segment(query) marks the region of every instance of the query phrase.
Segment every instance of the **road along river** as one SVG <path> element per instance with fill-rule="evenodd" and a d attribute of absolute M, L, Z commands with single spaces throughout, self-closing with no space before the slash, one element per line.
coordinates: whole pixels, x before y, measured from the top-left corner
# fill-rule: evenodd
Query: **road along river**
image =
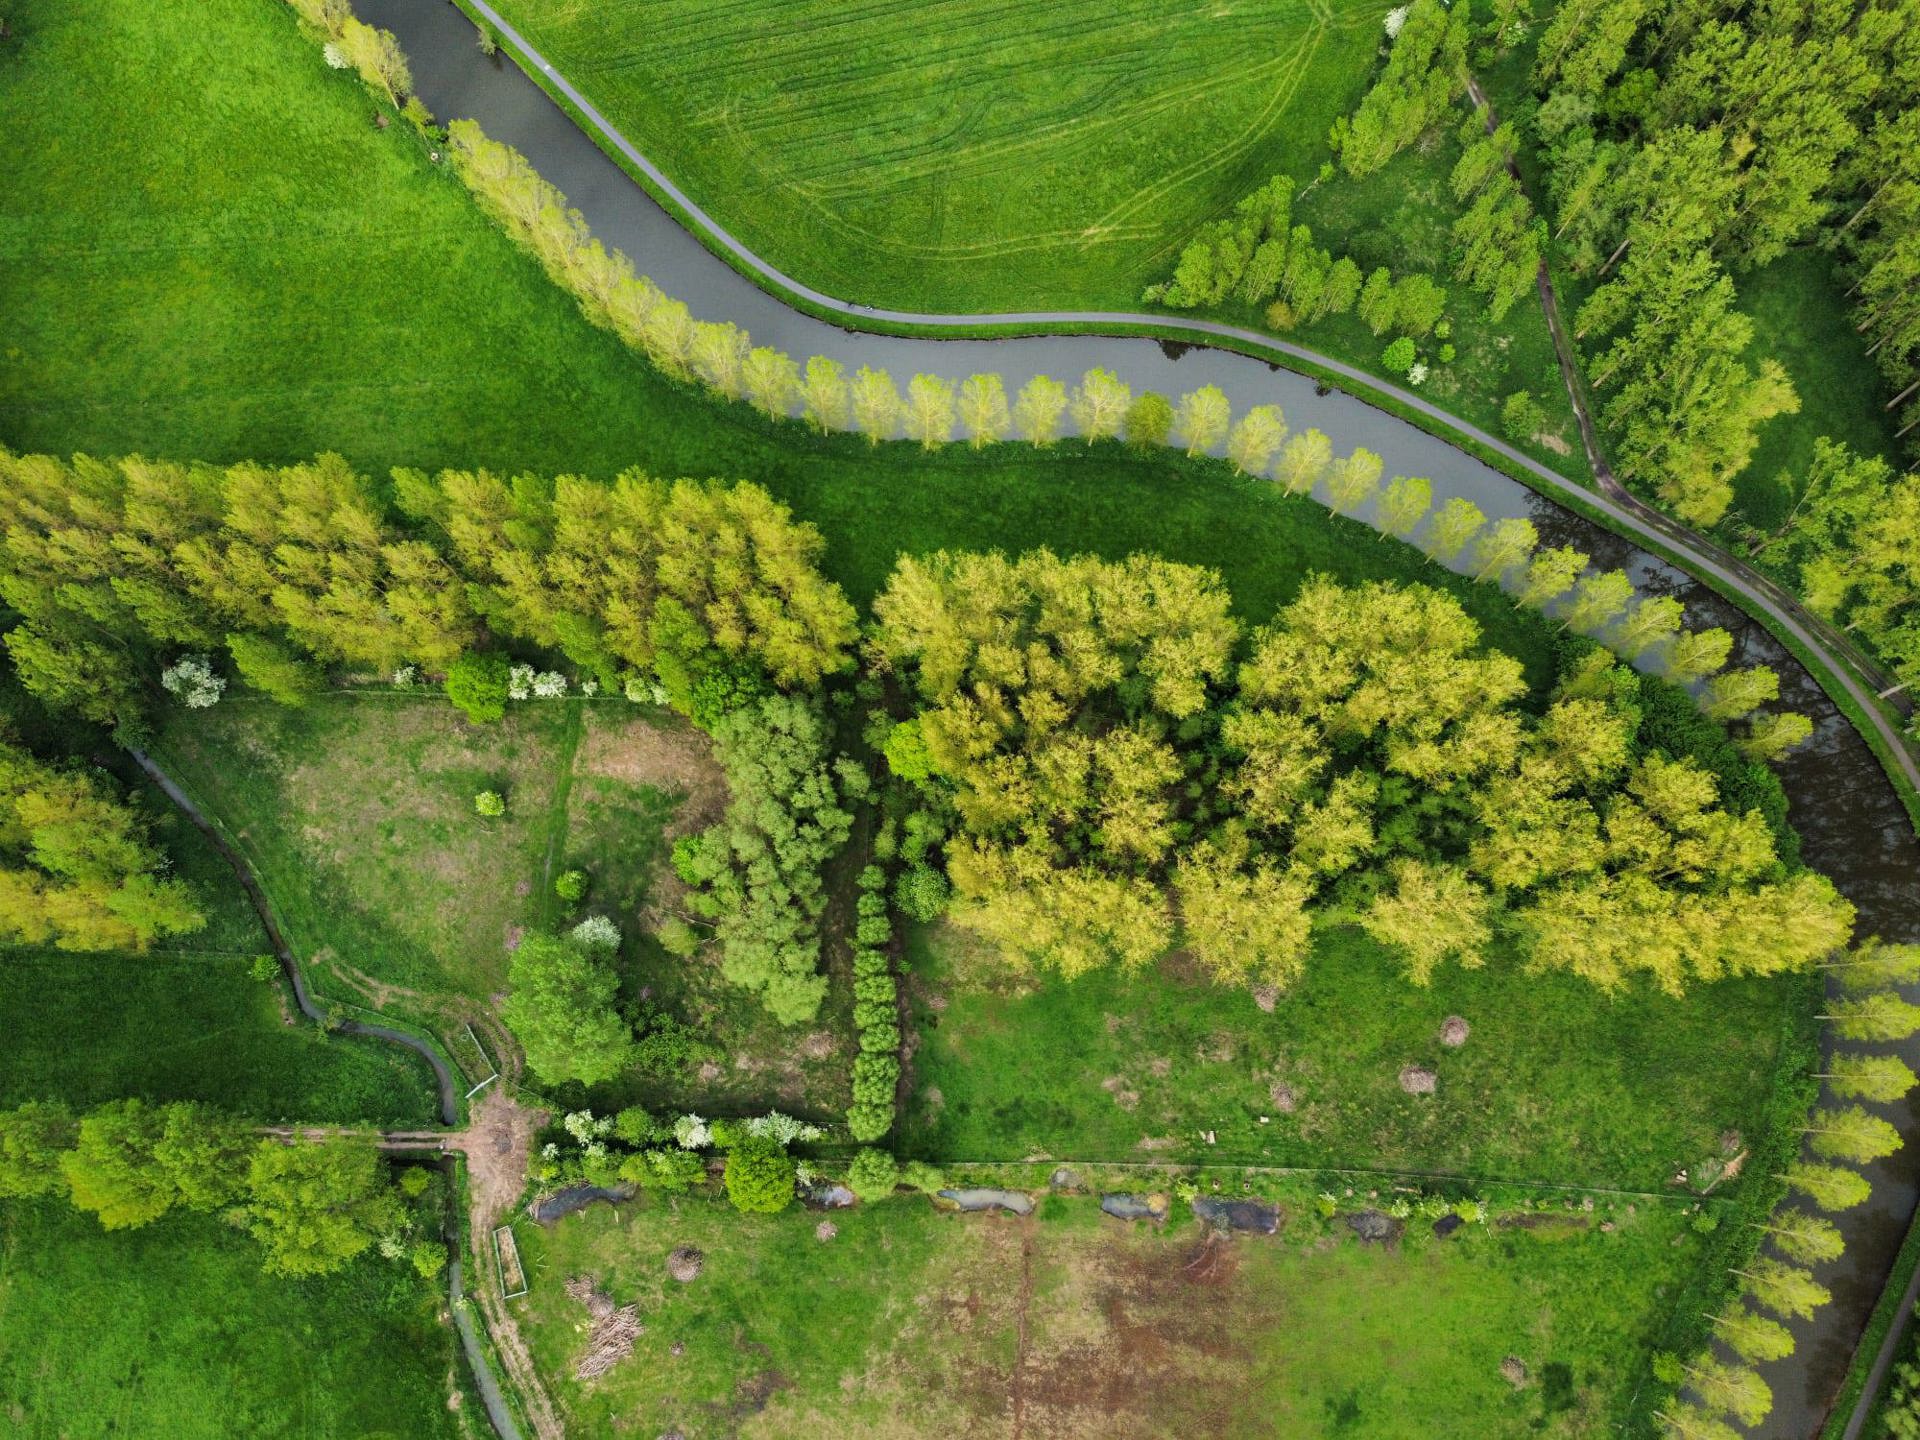
<path fill-rule="evenodd" d="M 1209 338 L 1265 346 L 1380 391 L 1389 388 L 1327 357 L 1236 327 L 1157 316 L 1064 312 L 1024 315 L 919 315 L 848 304 L 773 270 L 713 222 L 482 0 L 475 0 L 507 41 L 500 55 L 483 55 L 472 22 L 448 0 L 358 0 L 360 17 L 399 36 L 422 99 L 439 119 L 472 118 L 493 138 L 515 147 L 582 212 L 596 236 L 702 319 L 732 322 L 800 360 L 813 355 L 888 369 L 893 375 L 999 373 L 1010 395 L 1038 372 L 1070 383 L 1091 367 L 1107 368 L 1134 387 L 1174 395 L 1211 383 L 1227 394 L 1237 415 L 1256 404 L 1279 404 L 1294 431 L 1316 426 L 1343 452 L 1361 444 L 1383 456 L 1386 474 L 1430 476 L 1436 503 L 1461 495 L 1495 519 L 1521 515 L 1534 521 L 1545 545 L 1575 544 L 1604 567 L 1626 567 L 1646 594 L 1672 594 L 1686 604 L 1693 625 L 1724 624 L 1736 637 L 1733 664 L 1768 663 L 1782 675 L 1782 703 L 1815 718 L 1815 737 L 1779 766 L 1809 863 L 1831 877 L 1860 910 L 1860 933 L 1920 941 L 1920 841 L 1873 754 L 1834 704 L 1773 635 L 1686 573 L 1528 488 L 1437 436 L 1355 398 L 1259 359 L 1206 345 Z M 1773 1414 L 1756 1435 L 1804 1440 L 1821 1425 L 1913 1214 L 1920 1187 L 1920 1103 L 1911 1099 L 1884 1110 L 1908 1140 L 1900 1153 L 1868 1169 L 1875 1190 L 1869 1204 L 1837 1217 L 1848 1243 L 1845 1256 L 1818 1271 L 1835 1300 L 1796 1327 L 1796 1354 L 1762 1371 L 1776 1394 Z M 1389 390 L 1395 397 L 1526 470 L 1544 488 L 1574 496 L 1629 534 L 1684 555 L 1689 568 L 1730 588 L 1800 643 L 1824 655 L 1820 639 L 1789 606 L 1617 504 L 1579 487 L 1409 392 Z M 845 328 L 794 308 L 713 254 L 628 175 L 519 65 L 539 73 L 577 107 L 605 141 L 661 187 L 722 247 L 769 285 L 846 318 Z M 995 325 L 1054 330 L 1122 324 L 1178 325 L 1195 338 L 1191 346 L 1095 334 L 1048 333 L 1008 339 L 969 340 L 861 332 L 860 325 L 918 326 Z M 1913 784 L 1920 772 L 1857 682 L 1837 664 L 1833 667 L 1875 721 Z M 1920 1066 L 1920 1039 L 1903 1046 L 1908 1061 Z"/>

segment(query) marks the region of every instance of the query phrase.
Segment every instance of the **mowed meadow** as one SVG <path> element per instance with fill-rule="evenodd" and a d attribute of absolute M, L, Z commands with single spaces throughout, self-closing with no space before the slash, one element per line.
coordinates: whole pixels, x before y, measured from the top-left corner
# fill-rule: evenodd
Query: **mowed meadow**
<path fill-rule="evenodd" d="M 496 8 L 722 225 L 783 270 L 842 298 L 927 311 L 1130 306 L 1194 228 L 1278 168 L 1312 173 L 1330 123 L 1357 101 L 1381 38 L 1378 10 L 1346 0 L 1140 0 L 1024 6 L 989 0 L 849 6 L 745 0 L 718 5 L 659 0 L 513 0 Z"/>

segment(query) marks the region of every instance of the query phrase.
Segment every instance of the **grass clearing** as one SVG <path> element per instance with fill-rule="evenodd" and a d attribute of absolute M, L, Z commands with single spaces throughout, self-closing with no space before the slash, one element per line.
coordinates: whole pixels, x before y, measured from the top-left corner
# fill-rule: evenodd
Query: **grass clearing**
<path fill-rule="evenodd" d="M 1382 37 L 1379 10 L 1347 0 L 1129 0 L 1119 5 L 1073 0 L 1040 8 L 961 0 L 930 8 L 897 0 L 851 9 L 818 1 L 739 0 L 718 6 L 686 0 L 619 0 L 588 6 L 564 0 L 512 0 L 497 7 L 640 148 L 724 226 L 787 273 L 846 300 L 934 312 L 1132 306 L 1196 227 L 1277 170 L 1314 171 L 1331 122 L 1357 102 Z"/>
<path fill-rule="evenodd" d="M 1735 481 L 1735 501 L 1729 515 L 1768 531 L 1784 520 L 1805 479 L 1816 439 L 1823 437 L 1844 442 L 1861 455 L 1881 455 L 1900 465 L 1899 449 L 1885 404 L 1886 389 L 1849 317 L 1848 304 L 1832 274 L 1832 257 L 1816 248 L 1795 250 L 1766 266 L 1737 277 L 1740 308 L 1755 322 L 1752 359 L 1773 358 L 1785 367 L 1802 404 L 1798 414 L 1778 417 L 1764 426 L 1752 461 Z"/>
<path fill-rule="evenodd" d="M 1614 1214 L 1613 1229 L 1471 1227 L 1442 1243 L 1416 1224 L 1393 1250 L 1360 1245 L 1343 1226 L 1292 1206 L 1279 1237 L 1231 1239 L 1218 1257 L 1194 1266 L 1203 1233 L 1190 1220 L 1130 1227 L 1098 1215 L 1092 1196 L 1050 1198 L 1033 1220 L 939 1214 L 918 1198 L 833 1213 L 834 1238 L 816 1239 L 817 1211 L 741 1217 L 704 1198 L 596 1208 L 520 1238 L 533 1275 L 531 1296 L 515 1303 L 533 1354 L 580 1431 L 790 1436 L 822 1427 L 883 1438 L 934 1434 L 1141 1437 L 1187 1434 L 1397 1440 L 1410 1434 L 1490 1439 L 1601 1434 L 1620 1418 L 1666 1316 L 1661 1291 L 1699 1262 L 1676 1210 L 1654 1205 Z M 632 1357 L 593 1387 L 570 1378 L 585 1312 L 561 1290 L 571 1275 L 588 1275 L 620 1304 L 637 1301 L 647 1326 Z M 684 1243 L 706 1252 L 705 1273 L 685 1287 L 667 1278 L 666 1254 Z M 1509 1354 L 1525 1363 L 1529 1378 L 1517 1388 L 1500 1374 Z"/>
<path fill-rule="evenodd" d="M 669 957 L 652 936 L 679 898 L 668 855 L 672 839 L 713 820 L 725 805 L 725 785 L 703 737 L 666 712 L 641 711 L 624 700 L 532 702 L 514 706 L 499 725 L 470 725 L 440 695 L 331 694 L 298 711 L 248 699 L 173 716 L 155 749 L 164 762 L 228 826 L 272 897 L 289 940 L 325 995 L 417 1020 L 459 1042 L 466 1063 L 465 1023 L 474 1021 L 487 1045 L 499 1042 L 483 1025 L 505 985 L 510 950 L 530 928 L 557 929 L 586 914 L 607 914 L 623 931 L 622 983 L 627 1001 L 648 1000 L 695 1025 L 723 1054 L 705 1073 L 615 1082 L 593 1092 L 595 1105 L 700 1103 L 712 1113 L 780 1107 L 829 1116 L 845 1106 L 848 987 L 843 973 L 815 1030 L 800 1035 L 774 1026 L 754 999 L 722 979 L 711 955 L 689 963 Z M 576 912 L 555 896 L 553 880 L 575 865 L 590 872 L 592 889 Z M 476 815 L 473 794 L 496 788 L 508 799 L 505 817 Z"/>
<path fill-rule="evenodd" d="M 234 1436 L 345 1440 L 374 1436 L 453 1437 L 471 1434 L 450 1398 L 456 1361 L 453 1333 L 437 1289 L 405 1267 L 368 1259 L 327 1280 L 288 1281 L 262 1275 L 258 1244 L 214 1217 L 181 1215 L 134 1231 L 104 1232 L 94 1218 L 63 1204 L 0 1204 L 0 1411 L 8 1434 L 27 1440 L 166 1435 L 171 1440 L 218 1440 Z"/>
<path fill-rule="evenodd" d="M 438 1117 L 433 1073 L 417 1053 L 383 1041 L 325 1034 L 294 1010 L 283 980 L 254 980 L 244 957 L 209 954 L 94 955 L 10 950 L 0 957 L 0 1014 L 7 1016 L 7 1044 L 0 1048 L 0 1106 L 58 1097 L 78 1109 L 130 1095 L 153 1101 L 199 1100 L 266 1122 L 369 1122 L 403 1128 L 434 1124 Z"/>
<path fill-rule="evenodd" d="M 1091 1161 L 1147 1160 L 1388 1169 L 1662 1191 L 1677 1170 L 1719 1153 L 1729 1130 L 1750 1141 L 1764 1129 L 1776 1072 L 1809 1006 L 1801 981 L 1719 983 L 1678 1002 L 1638 988 L 1610 998 L 1574 976 L 1523 974 L 1517 961 L 1498 955 L 1477 972 L 1444 966 L 1428 989 L 1411 986 L 1380 948 L 1353 930 L 1323 931 L 1303 980 L 1266 1014 L 1247 993 L 1212 986 L 1184 971 L 1177 956 L 1136 977 L 1098 970 L 1071 982 L 1013 975 L 995 955 L 978 953 L 962 933 L 943 926 L 912 936 L 912 1014 L 920 1040 L 901 1135 L 908 1152 L 940 1161 L 1008 1160 L 1035 1153 Z M 1403 1093 L 1398 1074 L 1409 1064 L 1438 1074 L 1434 1095 Z M 1471 1032 L 1458 1049 L 1440 1043 L 1442 1022 L 1458 1014 Z"/>

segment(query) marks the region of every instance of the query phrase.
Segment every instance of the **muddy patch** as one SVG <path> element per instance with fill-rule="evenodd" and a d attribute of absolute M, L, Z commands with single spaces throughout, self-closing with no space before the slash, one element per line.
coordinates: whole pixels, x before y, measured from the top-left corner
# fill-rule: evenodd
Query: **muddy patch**
<path fill-rule="evenodd" d="M 1402 1222 L 1378 1210 L 1368 1209 L 1343 1215 L 1342 1219 L 1363 1243 L 1379 1244 L 1391 1247 L 1397 1243 L 1404 1231 L 1404 1226 Z"/>

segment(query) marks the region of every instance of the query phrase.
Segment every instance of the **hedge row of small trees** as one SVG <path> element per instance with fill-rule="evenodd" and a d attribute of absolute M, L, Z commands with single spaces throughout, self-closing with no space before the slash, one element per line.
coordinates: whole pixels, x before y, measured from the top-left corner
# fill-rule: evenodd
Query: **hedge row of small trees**
<path fill-rule="evenodd" d="M 431 1182 L 426 1170 L 407 1169 L 396 1186 L 371 1141 L 345 1138 L 287 1143 L 263 1137 L 253 1123 L 192 1101 L 157 1105 L 128 1098 L 105 1103 L 78 1117 L 58 1103 L 30 1102 L 0 1113 L 0 1198 L 29 1199 L 63 1196 L 111 1230 L 143 1227 L 176 1210 L 223 1213 L 262 1243 L 268 1272 L 296 1277 L 332 1274 L 377 1244 L 388 1259 L 408 1258 L 422 1275 L 432 1278 L 445 1262 L 444 1248 L 409 1210 Z"/>
<path fill-rule="evenodd" d="M 1831 1292 L 1814 1278 L 1810 1267 L 1839 1259 L 1845 1246 L 1839 1229 L 1822 1215 L 1784 1205 L 1757 1223 L 1761 1245 L 1771 1245 L 1774 1255 L 1757 1258 L 1734 1270 L 1739 1296 L 1757 1306 L 1729 1305 L 1708 1317 L 1713 1337 L 1735 1358 L 1731 1363 L 1707 1352 L 1687 1361 L 1666 1353 L 1655 1358 L 1656 1378 L 1691 1392 L 1692 1398 L 1659 1413 L 1668 1434 L 1678 1440 L 1734 1440 L 1734 1425 L 1757 1426 L 1771 1410 L 1772 1392 L 1754 1367 L 1783 1359 L 1795 1349 L 1792 1334 L 1781 1321 L 1806 1318 L 1831 1299 Z M 1854 1104 L 1831 1104 L 1812 1112 L 1804 1131 L 1809 1158 L 1795 1159 L 1776 1178 L 1815 1210 L 1831 1212 L 1853 1208 L 1868 1199 L 1871 1183 L 1855 1169 L 1894 1153 L 1902 1142 L 1894 1125 Z M 1844 992 L 1821 1015 L 1841 1041 L 1890 1044 L 1920 1031 L 1920 1007 L 1901 999 L 1895 987 L 1920 983 L 1920 945 L 1895 945 L 1870 937 L 1826 966 Z M 1894 1055 L 1837 1052 L 1819 1077 L 1838 1100 L 1885 1104 L 1900 1101 L 1920 1078 Z"/>
<path fill-rule="evenodd" d="M 1447 291 L 1424 274 L 1404 275 L 1397 282 L 1385 266 L 1365 276 L 1355 261 L 1317 246 L 1307 224 L 1290 224 L 1294 180 L 1279 174 L 1237 204 L 1233 216 L 1207 223 L 1183 249 L 1171 280 L 1147 287 L 1142 301 L 1183 309 L 1218 306 L 1230 300 L 1265 309 L 1266 322 L 1279 331 L 1355 310 L 1376 337 L 1395 329 L 1405 336 L 1424 336 L 1433 331 L 1447 306 Z"/>
<path fill-rule="evenodd" d="M 853 1102 L 846 1115 L 852 1138 L 865 1144 L 880 1139 L 891 1129 L 895 1116 L 895 1095 L 900 1073 L 899 1054 L 902 1038 L 899 1022 L 898 987 L 890 951 L 894 936 L 888 901 L 888 872 L 881 864 L 869 864 L 859 874 L 854 958 L 855 988 L 854 1020 L 860 1049 L 853 1068 Z"/>

